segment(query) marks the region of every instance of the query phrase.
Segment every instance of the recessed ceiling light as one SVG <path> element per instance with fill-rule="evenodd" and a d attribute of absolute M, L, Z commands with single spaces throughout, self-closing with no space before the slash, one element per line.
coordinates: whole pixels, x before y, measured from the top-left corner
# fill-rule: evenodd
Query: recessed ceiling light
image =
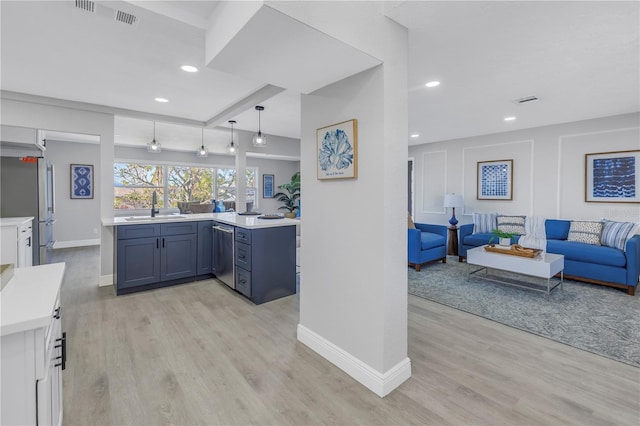
<path fill-rule="evenodd" d="M 416 133 L 412 134 L 409 136 L 412 138 L 418 138 L 420 135 Z"/>
<path fill-rule="evenodd" d="M 198 72 L 198 68 L 194 67 L 196 66 L 187 65 L 183 65 L 182 67 L 181 65 L 181 69 L 186 72 L 193 73 Z"/>
<path fill-rule="evenodd" d="M 440 85 L 440 82 L 438 81 L 430 81 L 425 84 L 425 86 L 431 88 L 436 87 Z"/>
<path fill-rule="evenodd" d="M 513 121 L 517 118 L 514 116 L 508 116 L 504 118 L 504 121 Z"/>
<path fill-rule="evenodd" d="M 170 102 L 169 101 L 169 100 L 165 98 L 164 98 L 157 97 L 153 99 L 157 102 L 164 103 Z"/>

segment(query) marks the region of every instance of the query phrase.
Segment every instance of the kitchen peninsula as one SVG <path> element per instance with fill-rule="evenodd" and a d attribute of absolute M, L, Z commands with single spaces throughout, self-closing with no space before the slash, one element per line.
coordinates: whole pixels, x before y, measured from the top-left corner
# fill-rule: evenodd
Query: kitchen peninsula
<path fill-rule="evenodd" d="M 208 213 L 198 214 L 118 217 L 102 220 L 103 226 L 114 226 L 114 270 L 116 295 L 120 295 L 174 285 L 214 277 L 258 304 L 294 294 L 296 290 L 295 266 L 296 226 L 301 221 L 287 218 L 266 219 L 255 216 L 246 216 L 235 213 Z"/>

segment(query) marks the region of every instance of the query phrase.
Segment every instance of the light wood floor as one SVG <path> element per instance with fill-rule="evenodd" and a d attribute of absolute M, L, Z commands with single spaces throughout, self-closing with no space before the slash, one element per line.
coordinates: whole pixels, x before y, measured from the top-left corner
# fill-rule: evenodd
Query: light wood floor
<path fill-rule="evenodd" d="M 62 292 L 63 326 L 67 332 L 69 359 L 64 375 L 64 423 L 70 425 L 122 425 L 199 424 L 222 425 L 532 425 L 537 424 L 640 425 L 640 373 L 639 369 L 409 295 L 409 351 L 413 376 L 383 400 L 296 340 L 299 301 L 295 295 L 257 307 L 214 280 L 210 280 L 116 298 L 112 287 L 96 288 L 98 253 L 96 248 L 55 250 L 54 259 L 67 261 L 67 272 Z"/>

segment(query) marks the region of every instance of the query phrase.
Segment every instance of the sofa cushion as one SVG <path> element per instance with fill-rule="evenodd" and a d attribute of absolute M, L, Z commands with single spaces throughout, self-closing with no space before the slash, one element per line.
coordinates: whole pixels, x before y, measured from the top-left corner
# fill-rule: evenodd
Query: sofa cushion
<path fill-rule="evenodd" d="M 426 232 L 421 232 L 421 250 L 426 250 L 437 247 L 446 245 L 446 238 L 440 235 L 434 233 Z"/>
<path fill-rule="evenodd" d="M 491 233 L 474 233 L 464 237 L 462 243 L 468 246 L 478 247 L 489 243 L 489 240 L 495 236 Z"/>
<path fill-rule="evenodd" d="M 547 240 L 567 240 L 571 222 L 567 220 L 546 219 L 545 223 L 545 227 L 546 235 Z"/>
<path fill-rule="evenodd" d="M 632 237 L 631 233 L 635 226 L 635 223 L 631 222 L 618 222 L 605 220 L 601 237 L 601 245 L 612 247 L 622 250 L 624 250 L 628 239 Z"/>
<path fill-rule="evenodd" d="M 570 241 L 593 245 L 601 245 L 600 240 L 602 232 L 603 223 L 598 221 L 571 221 L 569 233 L 567 241 Z"/>
<path fill-rule="evenodd" d="M 619 267 L 626 267 L 626 257 L 623 251 L 610 247 L 587 244 L 577 242 L 558 240 L 547 240 L 547 252 L 551 253 L 564 255 L 566 260 L 570 260 Z"/>
<path fill-rule="evenodd" d="M 525 235 L 525 224 L 526 216 L 516 216 L 498 215 L 496 219 L 497 229 L 503 232 L 519 235 Z"/>
<path fill-rule="evenodd" d="M 474 225 L 473 232 L 474 234 L 478 234 L 491 233 L 496 227 L 496 221 L 497 213 L 488 213 L 486 214 L 473 212 L 473 221 Z"/>

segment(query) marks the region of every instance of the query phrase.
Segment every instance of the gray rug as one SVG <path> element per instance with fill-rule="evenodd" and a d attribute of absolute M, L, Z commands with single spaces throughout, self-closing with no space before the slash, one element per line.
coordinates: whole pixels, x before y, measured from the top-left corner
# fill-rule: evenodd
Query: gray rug
<path fill-rule="evenodd" d="M 420 273 L 409 267 L 408 287 L 411 294 L 519 329 L 635 366 L 640 366 L 640 295 L 629 296 L 623 291 L 596 285 L 566 280 L 562 289 L 556 289 L 547 301 L 545 294 L 480 279 L 482 272 L 466 281 L 466 263 L 459 263 L 456 257 L 449 257 L 446 264 L 441 263 L 423 266 Z M 510 278 L 516 275 L 491 271 L 492 274 Z M 532 282 L 546 284 L 546 280 L 527 279 Z"/>

